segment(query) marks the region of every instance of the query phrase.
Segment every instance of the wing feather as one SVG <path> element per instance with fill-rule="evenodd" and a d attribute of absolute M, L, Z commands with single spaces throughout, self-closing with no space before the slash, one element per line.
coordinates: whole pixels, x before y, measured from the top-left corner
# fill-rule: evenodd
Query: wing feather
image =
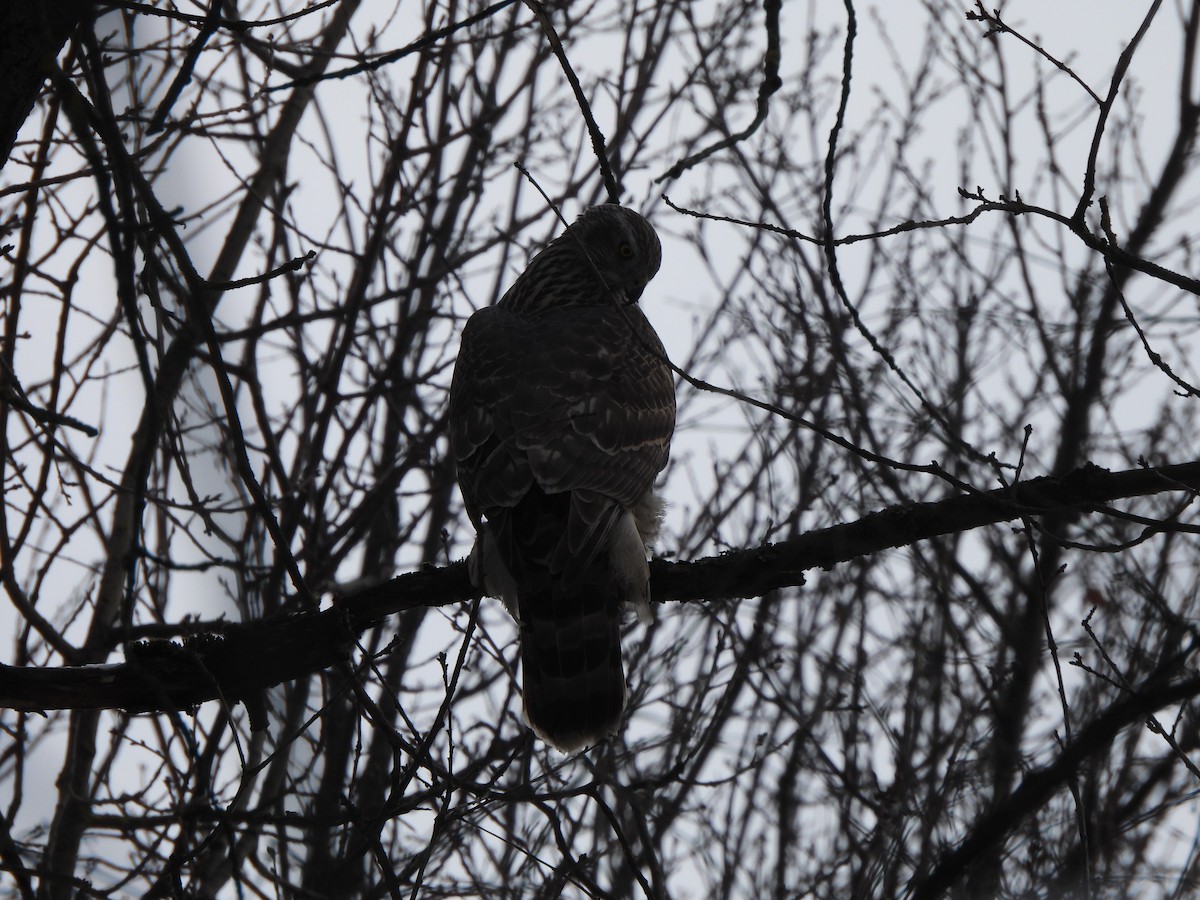
<path fill-rule="evenodd" d="M 588 491 L 628 509 L 652 487 L 656 474 L 666 465 L 675 416 L 674 384 L 661 344 L 638 308 L 576 307 L 527 313 L 492 306 L 473 314 L 464 331 L 451 397 L 451 435 L 467 510 L 475 522 L 516 506 L 534 485 L 547 494 Z M 612 522 L 606 504 L 582 498 L 573 507 L 568 545 L 591 558 Z"/>

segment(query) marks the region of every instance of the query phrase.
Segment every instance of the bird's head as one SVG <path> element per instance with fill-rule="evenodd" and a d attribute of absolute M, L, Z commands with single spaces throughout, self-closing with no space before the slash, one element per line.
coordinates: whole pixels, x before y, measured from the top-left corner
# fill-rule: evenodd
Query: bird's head
<path fill-rule="evenodd" d="M 633 210 L 613 204 L 590 207 L 557 238 L 538 254 L 497 304 L 502 307 L 528 311 L 570 306 L 636 302 L 661 264 L 661 246 L 656 233 L 647 220 Z"/>
<path fill-rule="evenodd" d="M 661 263 L 661 244 L 655 231 L 646 219 L 631 209 L 613 204 L 605 204 L 588 208 L 555 243 L 562 242 L 586 254 L 589 266 L 609 290 L 623 294 L 628 302 L 637 302 L 647 284 L 657 272 Z"/>

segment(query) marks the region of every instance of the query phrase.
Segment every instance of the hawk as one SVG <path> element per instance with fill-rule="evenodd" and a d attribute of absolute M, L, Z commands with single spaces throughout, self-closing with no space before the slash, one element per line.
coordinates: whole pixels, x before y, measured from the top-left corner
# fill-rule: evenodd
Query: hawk
<path fill-rule="evenodd" d="M 667 463 L 675 419 L 674 382 L 661 341 L 636 303 L 661 264 L 661 244 L 651 225 L 635 211 L 615 205 L 592 206 L 539 253 L 496 304 L 473 313 L 464 328 L 450 392 L 449 427 L 464 505 L 477 533 L 470 560 L 473 581 L 502 600 L 519 625 L 525 719 L 542 739 L 566 753 L 594 744 L 618 729 L 626 698 L 619 629 L 622 607 L 632 605 L 643 622 L 650 623 L 648 549 L 661 524 L 662 503 L 654 489 L 655 478 Z"/>

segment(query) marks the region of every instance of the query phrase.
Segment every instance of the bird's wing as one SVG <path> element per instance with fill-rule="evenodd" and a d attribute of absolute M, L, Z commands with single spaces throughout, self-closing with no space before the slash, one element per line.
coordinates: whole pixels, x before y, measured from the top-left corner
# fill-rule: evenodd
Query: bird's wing
<path fill-rule="evenodd" d="M 465 328 L 451 391 L 450 428 L 466 508 L 477 526 L 484 517 L 495 527 L 536 487 L 546 495 L 571 494 L 566 527 L 554 550 L 558 570 L 570 559 L 583 568 L 593 559 L 621 509 L 631 508 L 652 486 L 655 476 L 667 463 L 675 413 L 674 382 L 658 337 L 638 307 L 565 307 L 526 313 L 491 306 L 474 314 Z"/>

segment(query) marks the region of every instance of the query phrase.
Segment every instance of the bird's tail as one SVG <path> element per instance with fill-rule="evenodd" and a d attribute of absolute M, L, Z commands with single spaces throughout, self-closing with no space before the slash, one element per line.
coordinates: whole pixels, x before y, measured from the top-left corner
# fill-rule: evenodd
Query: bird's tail
<path fill-rule="evenodd" d="M 626 699 L 619 626 L 621 599 L 612 580 L 604 570 L 607 560 L 598 558 L 583 579 L 568 588 L 544 583 L 519 597 L 524 702 L 526 718 L 537 735 L 567 754 L 600 741 L 618 729 Z"/>

